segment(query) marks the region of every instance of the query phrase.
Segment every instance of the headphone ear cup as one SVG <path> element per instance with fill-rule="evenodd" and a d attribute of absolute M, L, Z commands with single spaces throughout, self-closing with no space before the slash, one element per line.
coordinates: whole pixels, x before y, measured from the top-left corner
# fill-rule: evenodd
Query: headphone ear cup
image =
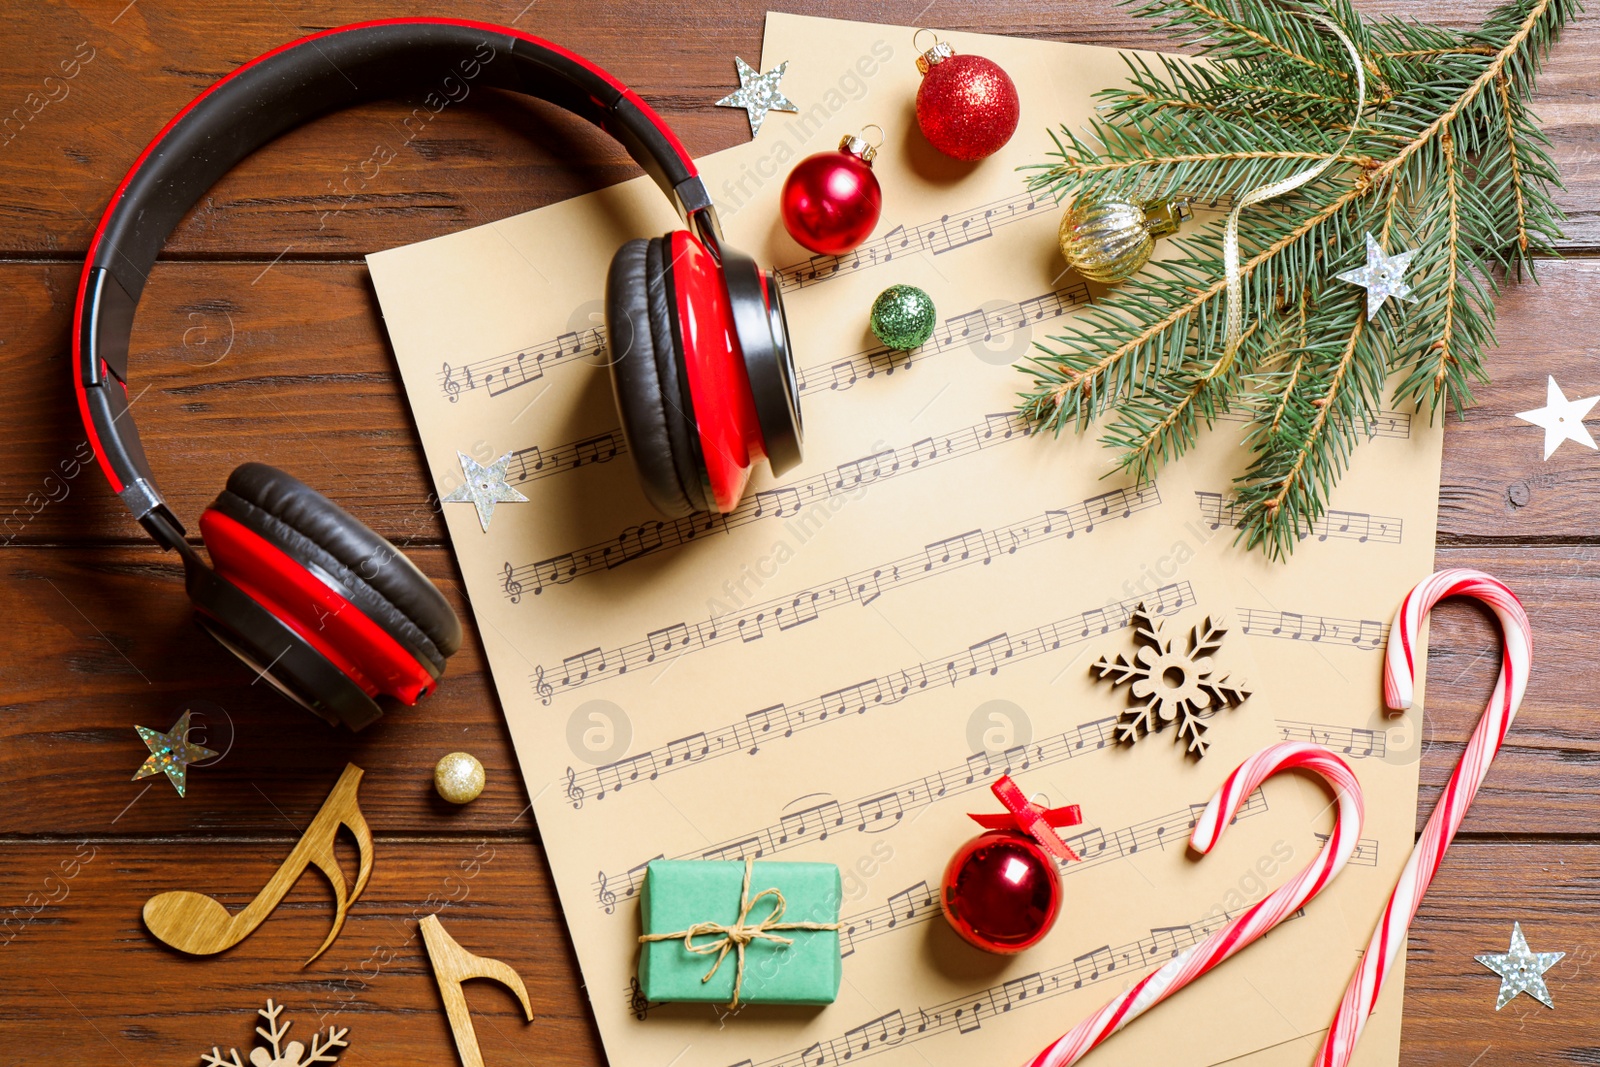
<path fill-rule="evenodd" d="M 661 513 L 674 518 L 706 510 L 696 430 L 672 308 L 674 296 L 664 258 L 663 239 L 626 241 L 613 258 L 607 280 L 606 313 L 610 352 L 609 368 L 623 432 L 647 499 Z"/>
<path fill-rule="evenodd" d="M 200 529 L 213 563 L 212 584 L 191 580 L 191 595 L 215 636 L 248 662 L 264 651 L 270 664 L 281 648 L 292 647 L 300 660 L 319 657 L 369 698 L 383 693 L 411 705 L 431 691 L 461 639 L 460 622 L 437 589 L 393 546 L 321 494 L 286 473 L 261 463 L 246 463 L 233 472 L 224 491 L 201 516 Z M 315 711 L 325 702 L 344 707 L 350 702 L 319 681 L 326 672 L 296 666 L 306 684 L 279 686 Z M 282 630 L 298 639 L 288 642 Z"/>
<path fill-rule="evenodd" d="M 243 663 L 288 698 L 334 725 L 342 724 L 357 732 L 383 716 L 376 701 L 325 655 L 251 595 L 211 569 L 197 563 L 187 566 L 187 591 L 200 625 Z"/>

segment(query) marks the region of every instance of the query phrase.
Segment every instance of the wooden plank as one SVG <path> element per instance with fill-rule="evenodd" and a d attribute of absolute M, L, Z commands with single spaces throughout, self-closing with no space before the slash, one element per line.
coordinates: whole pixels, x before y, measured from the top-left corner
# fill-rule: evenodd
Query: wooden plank
<path fill-rule="evenodd" d="M 250 898 L 268 874 L 260 853 L 287 850 L 289 843 L 144 841 L 92 838 L 11 843 L 0 876 L 0 934 L 8 970 L 6 995 L 0 999 L 0 1061 L 25 1063 L 48 1048 L 64 1063 L 193 1063 L 213 1045 L 248 1047 L 257 1009 L 269 996 L 283 1004 L 300 1040 L 320 1025 L 348 1026 L 351 1063 L 454 1063 L 449 1033 L 418 931 L 418 920 L 435 910 L 464 947 L 500 957 L 525 979 L 538 1018 L 525 1026 L 512 994 L 479 982 L 466 986 L 487 1063 L 574 1065 L 601 1062 L 578 971 L 561 926 L 558 903 L 537 847 L 523 838 L 447 838 L 428 842 L 380 837 L 374 877 L 339 938 L 318 963 L 300 968 L 327 930 L 333 900 L 317 874 L 307 875 L 276 915 L 247 940 L 218 958 L 188 958 L 161 947 L 139 925 L 141 902 L 153 893 L 182 886 L 211 892 L 235 910 Z M 1475 838 L 1456 843 L 1412 931 L 1402 1062 L 1411 1067 L 1459 1067 L 1467 1063 L 1549 1065 L 1587 1062 L 1589 1037 L 1581 1022 L 1600 1016 L 1600 986 L 1586 978 L 1593 965 L 1592 887 L 1600 874 L 1600 842 L 1536 839 L 1513 845 Z M 1534 950 L 1569 953 L 1547 976 L 1554 1012 L 1523 997 L 1495 1013 L 1498 978 L 1475 962 L 1474 953 L 1505 951 L 1513 919 L 1521 922 Z M 1041 1043 L 1069 1021 L 1045 1018 L 1038 1023 Z M 1249 961 L 1206 980 L 1237 983 Z M 1256 957 L 1274 952 L 1270 938 L 1247 954 Z"/>
<path fill-rule="evenodd" d="M 293 132 L 225 178 L 177 228 L 169 253 L 190 256 L 355 256 L 375 249 L 416 241 L 534 208 L 638 173 L 626 156 L 602 135 L 542 108 L 485 90 L 437 113 L 413 116 L 424 94 L 405 102 L 370 105 Z M 293 37 L 342 21 L 415 14 L 415 8 L 393 0 L 375 0 L 303 17 L 262 18 L 249 0 L 220 0 L 181 14 L 137 5 L 117 15 L 58 1 L 14 11 L 7 23 L 8 46 L 19 61 L 0 68 L 0 97 L 11 109 L 0 165 L 0 254 L 46 256 L 81 254 L 112 189 L 148 139 L 192 96 L 238 64 Z M 567 0 L 526 9 L 519 24 L 608 64 L 665 115 L 697 156 L 743 142 L 749 135 L 741 113 L 711 106 L 733 83 L 732 55 L 758 56 L 766 4 L 760 0 L 701 6 L 659 2 L 606 6 Z M 1592 56 L 1600 51 L 1600 25 L 1580 19 L 1552 56 L 1535 103 L 1568 186 L 1560 201 L 1573 217 L 1568 230 L 1571 249 L 1600 248 L 1600 131 L 1592 109 Z M 921 1 L 899 0 L 846 8 L 814 0 L 791 10 L 904 24 L 935 16 L 946 29 L 980 30 L 1119 47 L 1154 47 L 1164 39 L 1110 0 L 947 2 L 928 15 Z M 1491 0 L 1385 0 L 1360 5 L 1369 14 L 1400 14 L 1463 29 L 1478 25 Z M 455 16 L 496 20 L 514 18 L 520 6 L 476 1 L 451 6 Z M 896 41 L 897 62 L 912 62 L 910 41 Z M 1024 131 L 1045 151 L 1044 131 Z"/>
<path fill-rule="evenodd" d="M 376 833 L 501 833 L 528 827 L 527 799 L 473 625 L 436 694 L 414 709 L 396 708 L 360 736 L 333 729 L 265 688 L 191 622 L 177 562 L 152 547 L 70 549 L 13 548 L 0 555 L 0 608 L 12 634 L 0 738 L 0 826 L 20 834 L 264 834 L 306 824 L 348 759 L 367 769 L 360 802 Z M 1575 835 L 1594 834 L 1592 766 L 1600 747 L 1584 713 L 1600 683 L 1592 648 L 1592 603 L 1600 583 L 1600 549 L 1463 547 L 1442 549 L 1438 564 L 1488 568 L 1523 596 L 1535 627 L 1538 666 L 1524 709 L 1466 825 L 1481 831 Z M 1423 744 L 1418 748 L 1425 785 L 1418 826 L 1453 766 L 1493 683 L 1497 642 L 1492 620 L 1472 606 L 1449 604 L 1434 616 Z M 190 771 L 188 797 L 180 800 L 164 779 L 130 781 L 146 754 L 133 726 L 168 728 L 189 705 L 203 710 L 204 743 L 228 754 L 215 765 Z M 458 810 L 433 795 L 430 769 L 439 756 L 459 748 L 473 752 L 486 766 L 488 785 L 482 798 Z M 461 612 L 465 607 L 448 552 L 431 547 L 411 554 Z M 41 824 L 39 802 L 50 796 L 49 820 Z M 1373 727 L 1385 725 L 1373 693 Z"/>
<path fill-rule="evenodd" d="M 351 512 L 396 542 L 441 542 L 445 533 L 428 505 L 419 449 L 363 265 L 280 264 L 263 274 L 262 265 L 163 264 L 155 270 L 135 325 L 130 390 L 132 407 L 159 483 L 179 517 L 190 527 L 239 463 L 252 459 L 277 465 L 333 496 Z M 100 472 L 77 461 L 88 453 L 72 393 L 66 355 L 77 270 L 69 265 L 0 265 L 0 320 L 20 325 L 0 351 L 0 365 L 16 384 L 0 396 L 0 419 L 9 429 L 0 441 L 0 469 L 16 472 L 0 489 L 0 539 L 42 542 L 139 538 L 143 533 L 112 499 Z"/>
<path fill-rule="evenodd" d="M 11 623 L 4 715 L 0 715 L 0 766 L 17 775 L 0 795 L 0 825 L 9 833 L 278 833 L 309 820 L 348 760 L 369 771 L 360 791 L 361 807 L 377 833 L 496 833 L 529 826 L 528 803 L 473 626 L 437 692 L 415 708 L 394 708 L 360 735 L 334 729 L 262 684 L 192 622 L 177 560 L 152 548 L 65 550 L 12 548 L 0 554 L 0 610 Z M 147 753 L 133 726 L 168 729 L 187 706 L 197 709 L 193 738 L 224 754 L 212 767 L 190 768 L 187 797 L 181 800 L 165 779 L 130 780 Z M 431 769 L 439 757 L 454 750 L 469 750 L 485 764 L 487 785 L 479 800 L 458 809 L 435 795 Z M 441 549 L 429 549 L 412 557 L 438 582 L 458 612 L 466 613 L 452 562 Z M 49 796 L 48 819 L 39 806 Z"/>
<path fill-rule="evenodd" d="M 1493 382 L 1474 389 L 1479 402 L 1462 420 L 1452 414 L 1447 419 L 1440 499 L 1440 536 L 1443 541 L 1494 538 L 1589 540 L 1597 532 L 1596 491 L 1600 489 L 1600 470 L 1593 451 L 1567 441 L 1547 461 L 1543 456 L 1543 430 L 1516 418 L 1515 413 L 1545 406 L 1547 376 L 1554 376 L 1570 398 L 1600 394 L 1600 377 L 1594 373 L 1594 328 L 1587 323 L 1600 307 L 1600 261 L 1580 259 L 1541 265 L 1539 283 L 1506 285 L 1497 301 L 1497 348 L 1485 361 Z"/>
<path fill-rule="evenodd" d="M 139 911 L 149 895 L 178 887 L 207 892 L 235 911 L 254 895 L 291 842 L 146 842 L 70 839 L 10 844 L 0 874 L 0 934 L 8 976 L 0 1007 L 0 1063 L 34 1062 L 44 1048 L 64 1063 L 194 1063 L 214 1046 L 238 1047 L 248 1062 L 256 1011 L 271 996 L 295 1023 L 290 1037 L 306 1042 L 318 1027 L 348 1027 L 350 1064 L 455 1063 L 454 1048 L 418 927 L 422 917 L 437 912 L 464 947 L 500 958 L 522 976 L 536 1009 L 536 1022 L 525 1025 L 513 995 L 488 983 L 468 983 L 466 993 L 487 1063 L 594 1064 L 602 1057 L 541 852 L 524 837 L 462 838 L 428 841 L 380 838 L 370 885 L 334 945 L 314 965 L 301 967 L 326 934 L 332 915 L 332 893 L 317 872 L 305 874 L 275 915 L 242 943 L 218 957 L 188 957 L 164 947 L 143 929 Z M 341 860 L 353 872 L 353 847 Z"/>
<path fill-rule="evenodd" d="M 162 487 L 180 517 L 191 524 L 237 464 L 253 458 L 280 466 L 324 491 L 392 540 L 413 544 L 440 544 L 445 534 L 428 500 L 422 457 L 363 266 L 349 264 L 278 264 L 264 274 L 256 264 L 166 263 L 157 268 L 136 322 L 132 386 L 136 416 Z M 1600 470 L 1591 452 L 1570 442 L 1544 462 L 1541 430 L 1515 418 L 1515 412 L 1544 405 L 1546 374 L 1554 374 L 1573 397 L 1599 392 L 1589 339 L 1600 327 L 1600 259 L 1542 263 L 1539 282 L 1507 286 L 1499 301 L 1499 348 L 1488 356 L 1493 383 L 1478 388 L 1479 403 L 1463 420 L 1447 417 L 1439 534 L 1445 542 L 1497 538 L 1585 540 L 1595 537 Z M 67 264 L 0 264 L 0 321 L 19 323 L 16 334 L 0 347 L 0 372 L 12 386 L 0 396 L 0 470 L 17 472 L 0 484 L 0 540 L 53 543 L 137 538 L 141 532 L 116 507 L 97 472 L 73 461 L 84 453 L 64 357 L 76 271 Z M 626 461 L 578 476 L 626 492 L 633 476 Z M 855 402 L 871 402 L 869 388 Z"/>

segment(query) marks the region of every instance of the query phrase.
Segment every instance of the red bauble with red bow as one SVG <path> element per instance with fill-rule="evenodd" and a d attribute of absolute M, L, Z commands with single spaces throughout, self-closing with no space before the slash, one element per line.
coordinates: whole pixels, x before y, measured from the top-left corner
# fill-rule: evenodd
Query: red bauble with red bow
<path fill-rule="evenodd" d="M 1078 805 L 1049 809 L 1029 801 L 1009 776 L 1003 776 L 990 787 L 1007 810 L 1002 814 L 970 814 L 972 819 L 988 830 L 960 847 L 943 873 L 940 900 L 945 916 L 959 935 L 977 948 L 1000 954 L 1017 953 L 1035 944 L 1047 934 L 1060 912 L 1063 891 L 1057 862 L 1080 859 L 1056 832 L 1057 828 L 1079 824 L 1082 820 Z"/>

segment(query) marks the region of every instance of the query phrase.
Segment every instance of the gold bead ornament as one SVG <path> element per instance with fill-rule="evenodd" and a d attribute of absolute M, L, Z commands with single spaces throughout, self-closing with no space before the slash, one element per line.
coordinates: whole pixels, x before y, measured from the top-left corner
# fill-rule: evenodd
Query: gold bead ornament
<path fill-rule="evenodd" d="M 485 785 L 485 771 L 480 761 L 469 753 L 453 752 L 441 758 L 434 768 L 434 786 L 439 795 L 448 802 L 459 805 L 474 801 L 482 792 Z"/>
<path fill-rule="evenodd" d="M 1109 284 L 1125 281 L 1145 265 L 1153 252 L 1155 239 L 1175 233 L 1182 223 L 1193 217 L 1187 198 L 1142 204 L 1125 199 L 1086 197 L 1075 202 L 1063 216 L 1058 233 L 1061 252 L 1068 265 L 1089 280 Z"/>

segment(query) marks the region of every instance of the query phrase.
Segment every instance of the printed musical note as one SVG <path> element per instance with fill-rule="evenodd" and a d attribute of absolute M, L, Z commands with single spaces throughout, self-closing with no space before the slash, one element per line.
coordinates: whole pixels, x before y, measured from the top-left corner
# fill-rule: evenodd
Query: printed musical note
<path fill-rule="evenodd" d="M 896 1009 L 800 1050 L 760 1061 L 752 1067 L 815 1067 L 824 1063 L 841 1064 L 856 1061 L 902 1045 L 941 1036 L 979 1033 L 985 1023 L 1007 1012 L 1027 1010 L 1038 1003 L 1095 983 L 1131 980 L 1129 974 L 1152 970 L 1183 950 L 1198 944 L 1226 924 L 1227 917 L 1216 910 L 1190 924 L 1150 929 L 1148 935 L 1119 945 L 1107 945 L 1082 953 L 1066 963 L 1020 976 L 939 1004 Z M 1284 919 L 1289 922 L 1303 917 L 1302 910 Z M 916 1018 L 915 1027 L 907 1021 Z"/>
<path fill-rule="evenodd" d="M 728 514 L 698 514 L 671 520 L 653 520 L 627 529 L 615 538 L 529 564 L 506 567 L 504 589 L 520 603 L 525 582 L 536 597 L 552 586 L 566 584 L 584 575 L 611 570 L 643 557 L 681 548 L 713 530 L 726 532 L 761 520 L 792 516 L 812 505 L 858 489 L 861 484 L 906 476 L 931 465 L 967 456 L 1008 441 L 1028 439 L 1030 425 L 1014 411 L 987 416 L 983 423 L 933 438 L 932 455 L 920 455 L 929 438 L 843 464 L 833 472 L 823 472 L 792 485 L 750 494 Z"/>
<path fill-rule="evenodd" d="M 779 825 L 780 834 L 777 840 L 778 845 L 787 844 L 792 836 L 797 840 L 806 839 L 826 840 L 831 830 L 839 828 L 843 823 L 842 808 L 838 802 L 830 800 L 781 815 Z M 809 822 L 811 830 L 806 829 Z"/>
<path fill-rule="evenodd" d="M 1356 620 L 1304 614 L 1290 611 L 1274 611 L 1236 607 L 1235 611 L 1245 634 L 1287 640 L 1303 640 L 1324 645 L 1374 650 L 1387 644 L 1388 625 L 1376 620 Z"/>
<path fill-rule="evenodd" d="M 1383 758 L 1386 754 L 1386 735 L 1380 731 L 1362 728 L 1335 727 L 1312 723 L 1278 720 L 1277 727 L 1282 740 L 1310 742 L 1334 749 L 1351 758 Z"/>
<path fill-rule="evenodd" d="M 781 738 L 773 728 L 774 714 L 779 716 L 785 739 L 800 731 L 821 728 L 872 708 L 892 706 L 914 694 L 965 683 L 968 679 L 1084 642 L 1089 632 L 1085 612 L 1008 636 L 979 643 L 954 656 L 942 657 L 837 690 L 829 691 L 807 701 L 775 705 L 719 727 L 706 729 L 706 755 L 695 761 L 695 766 L 740 752 L 759 757 L 760 751 Z M 616 789 L 615 764 L 579 772 L 576 781 L 599 802 Z M 1104 612 L 1124 626 L 1132 609 L 1143 602 L 1158 614 L 1170 614 L 1179 609 L 1149 596 L 1138 596 L 1104 609 L 1092 609 L 1096 619 Z M 1069 733 L 1080 751 L 1092 740 L 1099 749 L 1106 745 L 1117 717 L 1111 716 Z M 664 745 L 635 756 L 633 760 L 651 759 L 651 776 L 682 771 L 688 764 L 669 761 L 672 754 Z M 1038 764 L 1073 755 L 1049 756 L 1049 746 L 1034 746 L 1017 761 Z M 1170 605 L 1193 600 L 1193 589 L 1185 582 L 1172 587 L 1164 600 Z M 963 762 L 958 774 L 971 786 L 975 772 Z M 947 772 L 953 783 L 958 772 Z"/>
<path fill-rule="evenodd" d="M 1405 440 L 1410 438 L 1411 424 L 1412 417 L 1410 413 L 1400 411 L 1380 410 L 1365 424 L 1364 428 L 1368 441 L 1380 437 Z M 1243 424 L 1253 421 L 1254 414 L 1246 408 L 1224 412 L 1218 412 L 1215 417 L 1219 421 Z"/>
<path fill-rule="evenodd" d="M 1352 852 L 1349 863 L 1361 866 L 1376 867 L 1378 863 L 1379 843 L 1375 838 L 1360 838 Z M 1318 832 L 1314 834 L 1320 845 L 1325 848 L 1329 840 L 1328 834 Z"/>
<path fill-rule="evenodd" d="M 626 785 L 638 782 L 642 773 L 646 780 L 655 780 L 660 772 L 654 751 L 598 766 L 588 773 L 596 791 L 595 800 L 602 800 L 609 793 L 620 792 Z"/>
<path fill-rule="evenodd" d="M 1048 208 L 1054 206 L 1054 198 L 1047 190 L 1023 192 L 968 211 L 943 215 L 937 220 L 909 227 L 901 225 L 864 244 L 852 252 L 837 256 L 815 256 L 803 262 L 782 268 L 777 273 L 783 289 L 802 288 L 821 283 L 843 274 L 870 269 L 916 250 L 940 255 L 991 237 L 996 228 L 1027 218 L 1037 208 Z"/>
<path fill-rule="evenodd" d="M 1054 202 L 1049 191 L 1023 192 L 967 212 L 948 215 L 914 227 L 898 226 L 845 256 L 817 256 L 777 271 L 780 288 L 791 289 L 811 286 L 848 273 L 867 270 L 916 250 L 939 255 L 991 236 L 995 228 L 1027 217 L 1037 207 L 1050 207 Z M 498 396 L 542 377 L 549 369 L 604 355 L 607 344 L 606 331 L 597 327 L 580 333 L 568 331 L 554 338 L 457 367 L 444 363 L 437 377 L 442 392 L 454 403 L 461 392 L 482 389 L 489 397 Z"/>
<path fill-rule="evenodd" d="M 444 362 L 438 376 L 441 390 L 451 403 L 458 402 L 461 393 L 482 390 L 489 397 L 499 396 L 544 377 L 547 370 L 586 358 L 602 355 L 606 347 L 605 332 L 598 327 L 581 335 L 569 332 L 544 342 L 474 361 L 456 369 Z"/>
<path fill-rule="evenodd" d="M 675 763 L 688 763 L 705 758 L 709 750 L 709 743 L 705 732 L 699 732 L 668 742 L 665 746 L 667 753 L 665 766 L 671 766 Z"/>
<path fill-rule="evenodd" d="M 1051 318 L 1060 318 L 1090 299 L 1087 286 L 1079 282 L 996 310 L 975 310 L 950 317 L 915 354 L 917 360 L 962 348 L 973 342 L 974 322 L 981 323 L 983 340 Z M 613 429 L 578 440 L 552 446 L 529 445 L 512 452 L 509 482 L 522 483 L 608 462 L 628 452 L 621 429 Z M 795 375 L 795 387 L 803 394 L 826 381 L 831 392 L 848 389 L 862 379 L 873 379 L 878 373 L 891 374 L 912 365 L 912 356 L 879 345 L 844 360 L 803 367 Z M 938 453 L 931 437 L 916 443 L 929 449 L 914 448 L 913 467 L 925 453 L 930 459 Z M 446 383 L 446 394 L 459 394 L 462 385 L 450 378 Z M 842 466 L 840 475 L 849 478 Z"/>
<path fill-rule="evenodd" d="M 990 763 L 990 774 L 972 775 L 970 762 L 965 761 L 887 790 L 880 789 L 856 800 L 830 801 L 781 817 L 778 822 L 712 847 L 712 851 L 746 848 L 768 855 L 822 839 L 844 824 L 862 832 L 887 826 L 948 796 L 985 788 L 998 767 Z M 1103 751 L 1117 718 L 1113 716 L 1084 724 L 1027 745 L 1031 767 L 1046 767 Z M 1155 843 L 1159 834 L 1183 832 L 1191 823 L 1192 812 L 1185 810 L 1111 834 L 1114 845 L 1085 856 L 1069 869 L 1076 870 L 1131 854 L 1143 843 Z M 624 761 L 600 769 L 607 791 L 614 791 L 644 772 Z M 642 878 L 642 865 L 625 875 L 613 876 L 613 883 L 631 896 Z M 1252 798 L 1245 807 L 1251 813 L 1264 809 L 1265 801 Z M 673 858 L 702 858 L 711 852 L 699 852 Z M 633 760 L 649 760 L 649 769 L 657 769 L 647 753 Z M 850 823 L 843 823 L 844 812 L 852 813 Z"/>
<path fill-rule="evenodd" d="M 915 226 L 899 225 L 842 256 L 816 256 L 776 271 L 780 287 L 785 290 L 807 287 L 888 263 L 917 251 L 937 256 L 961 249 L 991 237 L 998 228 L 1033 217 L 1056 206 L 1049 190 L 1027 191 L 963 212 L 951 213 Z M 609 340 L 603 327 L 579 332 L 569 331 L 549 339 L 456 367 L 444 362 L 436 376 L 442 393 L 452 402 L 457 402 L 461 393 L 480 391 L 490 397 L 500 396 L 544 376 L 547 371 L 579 361 L 604 357 Z M 1028 299 L 1017 305 L 1015 326 L 1009 308 L 1003 313 L 1008 329 L 1052 316 L 1051 295 Z M 1371 436 L 1407 436 L 1410 421 L 1404 413 L 1383 411 L 1367 429 Z M 1090 299 L 1087 287 L 1078 282 L 1071 288 L 1076 302 L 1087 303 Z M 1242 422 L 1247 416 L 1219 415 Z"/>
<path fill-rule="evenodd" d="M 1400 518 L 1345 511 L 1331 511 L 1318 518 L 1303 523 L 1299 531 L 1300 539 L 1314 538 L 1320 541 L 1334 540 L 1351 540 L 1361 543 L 1401 544 L 1403 539 L 1403 522 Z M 1226 497 L 1216 492 L 1196 491 L 1195 495 L 1200 503 L 1203 519 L 1214 530 L 1224 527 L 1242 528 L 1244 521 L 1244 509 L 1236 497 Z"/>
<path fill-rule="evenodd" d="M 779 714 L 775 724 L 783 729 L 781 733 L 775 736 L 792 737 L 793 729 L 786 707 L 782 704 L 778 704 L 747 715 L 744 724 L 748 754 L 755 755 L 759 751 L 759 747 L 766 735 L 772 733 L 775 725 L 774 713 Z M 737 726 L 733 730 L 733 740 L 735 744 L 739 743 Z M 719 732 L 718 738 L 719 746 L 723 739 Z"/>
<path fill-rule="evenodd" d="M 941 918 L 937 888 L 924 879 L 889 895 L 883 904 L 841 917 L 841 953 L 846 959 L 857 952 L 861 944 Z M 1099 828 L 1064 839 L 1083 858 L 1078 862 L 1061 863 L 1061 876 L 1070 877 L 1082 870 L 1129 855 L 1121 849 L 1109 852 L 1084 845 L 1096 837 L 1103 841 L 1146 840 L 1165 832 L 1183 835 L 1191 831 L 1201 804 L 1126 828 L 1108 831 Z M 835 828 L 841 820 L 839 804 L 830 801 L 785 816 L 798 835 L 800 823 L 815 818 Z M 1145 956 L 1178 951 L 1174 933 L 1188 933 L 1189 926 L 1154 929 Z M 1006 1004 L 1018 1003 L 1037 993 L 1038 975 L 1030 975 L 1027 990 L 1012 985 L 1022 978 L 1006 983 Z M 1236 818 L 1248 818 L 1264 813 L 1268 805 L 1259 789 L 1242 804 Z"/>
<path fill-rule="evenodd" d="M 768 635 L 767 624 L 774 621 L 778 633 L 818 619 L 821 614 L 852 604 L 864 605 L 891 591 L 964 567 L 989 563 L 997 555 L 1009 556 L 1026 547 L 1073 535 L 1072 516 L 1085 517 L 1091 509 L 1103 510 L 1107 499 L 1115 497 L 1118 518 L 1159 505 L 1161 499 L 1153 484 L 1108 493 L 991 531 L 974 530 L 928 544 L 922 551 L 791 594 L 752 604 L 698 623 L 677 622 L 647 633 L 642 641 L 582 654 L 579 671 L 571 668 L 580 657 L 568 657 L 561 678 L 562 692 L 590 685 L 657 661 L 658 657 L 687 655 L 737 640 L 747 644 Z M 973 659 L 984 658 L 981 668 L 993 674 L 1016 649 L 999 647 L 1003 639 L 970 649 Z"/>
<path fill-rule="evenodd" d="M 508 481 L 519 484 L 587 466 L 604 464 L 628 451 L 620 429 L 615 429 L 549 448 L 531 445 L 512 451 L 512 464 L 508 467 Z"/>
<path fill-rule="evenodd" d="M 869 1055 L 876 1045 L 878 1050 L 898 1044 L 906 1034 L 907 1028 L 901 1011 L 895 1010 L 861 1025 L 845 1031 L 844 1040 L 852 1055 Z"/>

